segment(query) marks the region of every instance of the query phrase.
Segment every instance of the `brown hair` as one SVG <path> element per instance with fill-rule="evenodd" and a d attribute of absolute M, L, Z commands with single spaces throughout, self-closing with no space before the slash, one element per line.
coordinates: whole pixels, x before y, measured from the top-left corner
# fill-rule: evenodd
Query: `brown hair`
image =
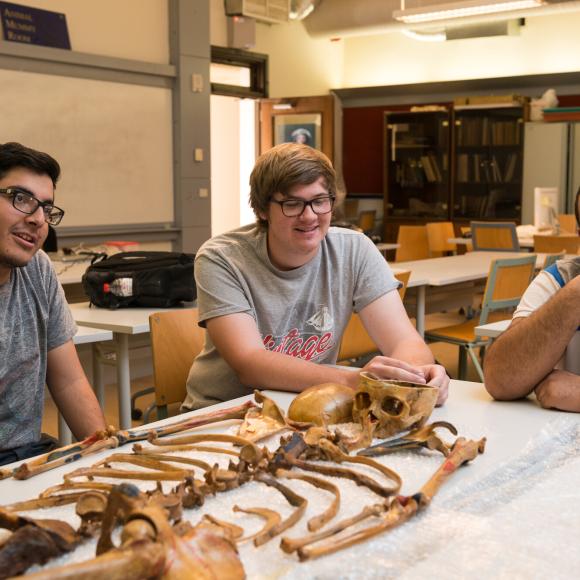
<path fill-rule="evenodd" d="M 258 158 L 250 177 L 250 204 L 256 216 L 258 225 L 267 229 L 267 221 L 261 218 L 259 214 L 266 214 L 272 196 L 277 192 L 287 196 L 292 188 L 298 185 L 309 185 L 322 177 L 325 185 L 330 195 L 337 195 L 336 174 L 328 157 L 321 152 L 306 145 L 294 143 L 284 143 L 269 150 Z"/>
<path fill-rule="evenodd" d="M 48 154 L 32 149 L 15 142 L 0 144 L 0 179 L 4 177 L 10 171 L 17 168 L 24 168 L 39 175 L 48 175 L 50 178 L 55 188 L 60 175 L 60 167 L 57 161 Z"/>

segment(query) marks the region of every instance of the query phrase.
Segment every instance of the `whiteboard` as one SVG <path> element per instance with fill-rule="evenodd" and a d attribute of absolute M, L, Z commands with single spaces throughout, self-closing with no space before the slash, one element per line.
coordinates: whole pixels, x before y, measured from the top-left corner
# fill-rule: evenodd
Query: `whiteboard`
<path fill-rule="evenodd" d="M 0 143 L 15 141 L 50 154 L 61 164 L 62 176 L 57 186 L 55 203 L 67 212 L 61 224 L 65 227 L 101 226 L 174 222 L 172 132 L 172 100 L 171 89 L 7 70 L 0 70 Z"/>

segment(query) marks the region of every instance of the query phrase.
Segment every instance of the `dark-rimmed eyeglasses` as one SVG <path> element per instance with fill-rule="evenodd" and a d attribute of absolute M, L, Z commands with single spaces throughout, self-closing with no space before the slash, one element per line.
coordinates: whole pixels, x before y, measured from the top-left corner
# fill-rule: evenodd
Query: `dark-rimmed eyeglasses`
<path fill-rule="evenodd" d="M 280 205 L 284 216 L 289 217 L 298 217 L 302 215 L 306 207 L 309 206 L 315 214 L 320 215 L 326 214 L 331 212 L 333 208 L 335 200 L 335 196 L 323 196 L 308 201 L 297 199 L 282 200 L 282 201 L 271 199 L 271 202 Z"/>
<path fill-rule="evenodd" d="M 11 187 L 12 188 L 0 189 L 0 194 L 4 195 L 11 198 L 13 207 L 22 213 L 30 215 L 35 213 L 40 206 L 46 222 L 53 226 L 59 225 L 64 215 L 65 211 L 49 202 L 43 202 L 34 197 L 30 192 L 19 188 Z"/>

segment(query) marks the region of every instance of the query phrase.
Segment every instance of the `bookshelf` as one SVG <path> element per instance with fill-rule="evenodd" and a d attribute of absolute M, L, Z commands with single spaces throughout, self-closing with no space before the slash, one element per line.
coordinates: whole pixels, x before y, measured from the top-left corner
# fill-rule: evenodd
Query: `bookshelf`
<path fill-rule="evenodd" d="M 384 239 L 390 241 L 395 239 L 400 224 L 419 224 L 440 220 L 464 224 L 471 220 L 507 220 L 519 222 L 521 218 L 522 190 L 524 109 L 520 106 L 474 107 L 439 107 L 434 111 L 390 111 L 383 114 L 383 165 Z"/>
<path fill-rule="evenodd" d="M 384 200 L 386 221 L 410 220 L 425 221 L 425 219 L 447 219 L 449 211 L 450 141 L 451 120 L 449 109 L 441 107 L 442 110 L 414 112 L 384 112 Z"/>
<path fill-rule="evenodd" d="M 451 192 L 453 200 L 451 204 L 450 218 L 456 220 L 484 219 L 512 220 L 519 221 L 521 217 L 524 115 L 522 106 L 478 109 L 455 107 L 453 124 L 454 164 Z"/>

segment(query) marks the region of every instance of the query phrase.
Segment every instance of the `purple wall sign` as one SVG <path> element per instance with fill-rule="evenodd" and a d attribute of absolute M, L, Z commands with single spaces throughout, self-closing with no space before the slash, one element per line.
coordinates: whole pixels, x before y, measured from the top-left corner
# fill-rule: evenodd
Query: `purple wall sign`
<path fill-rule="evenodd" d="M 7 41 L 46 46 L 70 50 L 71 48 L 65 14 L 4 2 L 0 2 L 0 19 L 2 23 L 3 38 Z"/>

